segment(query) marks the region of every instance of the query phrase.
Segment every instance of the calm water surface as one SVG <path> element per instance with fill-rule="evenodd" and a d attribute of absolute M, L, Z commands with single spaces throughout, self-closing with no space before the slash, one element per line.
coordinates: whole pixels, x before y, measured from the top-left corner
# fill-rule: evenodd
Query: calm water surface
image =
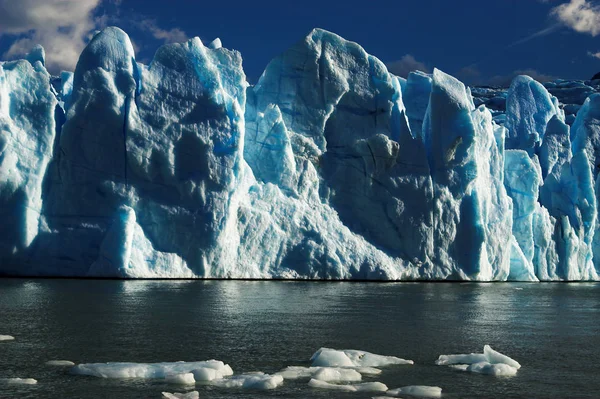
<path fill-rule="evenodd" d="M 444 398 L 600 398 L 600 284 L 531 284 L 331 283 L 218 281 L 109 281 L 0 279 L 0 333 L 16 336 L 16 341 L 0 342 L 0 377 L 29 377 L 39 380 L 36 386 L 0 386 L 0 398 L 160 398 L 162 391 L 183 391 L 159 381 L 137 380 L 108 380 L 68 374 L 68 369 L 45 366 L 47 360 L 64 359 L 78 363 L 120 361 L 136 362 L 187 361 L 218 359 L 229 363 L 236 373 L 254 371 L 272 373 L 290 365 L 307 365 L 313 352 L 322 346 L 344 349 L 358 349 L 415 360 L 415 366 L 388 366 L 379 377 L 363 379 L 380 381 L 392 388 L 408 385 L 436 385 L 444 388 Z M 433 364 L 440 354 L 481 352 L 485 343 L 519 361 L 523 366 L 516 377 L 502 378 L 464 373 Z M 202 398 L 372 398 L 370 393 L 342 393 L 312 389 L 304 381 L 289 381 L 274 391 L 250 391 L 197 386 Z"/>

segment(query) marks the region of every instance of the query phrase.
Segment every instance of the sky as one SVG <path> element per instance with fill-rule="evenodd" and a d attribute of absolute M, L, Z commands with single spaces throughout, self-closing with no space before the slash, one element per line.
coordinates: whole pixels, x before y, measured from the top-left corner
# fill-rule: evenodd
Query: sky
<path fill-rule="evenodd" d="M 74 69 L 80 52 L 94 32 L 111 25 L 120 27 L 131 36 L 138 62 L 149 63 L 158 47 L 166 43 L 179 42 L 198 35 L 206 45 L 218 36 L 224 47 L 241 51 L 248 82 L 255 83 L 270 60 L 303 38 L 315 27 L 326 29 L 358 43 L 369 53 L 383 61 L 391 72 L 404 77 L 413 68 L 430 72 L 434 66 L 472 85 L 505 85 L 517 74 L 527 74 L 541 81 L 559 78 L 572 79 L 589 79 L 600 70 L 600 0 L 396 0 L 392 1 L 324 0 L 286 1 L 264 0 L 245 1 L 159 0 L 0 0 L 0 60 L 20 59 L 36 44 L 44 45 L 47 65 L 51 73 Z"/>

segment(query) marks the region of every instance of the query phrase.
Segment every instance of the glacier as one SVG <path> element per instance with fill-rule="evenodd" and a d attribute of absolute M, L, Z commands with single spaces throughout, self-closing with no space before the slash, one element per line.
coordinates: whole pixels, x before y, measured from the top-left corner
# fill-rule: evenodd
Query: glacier
<path fill-rule="evenodd" d="M 516 77 L 508 89 L 471 88 L 436 68 L 431 74 L 414 71 L 405 80 L 390 73 L 384 64 L 357 44 L 318 28 L 269 63 L 256 85 L 248 84 L 239 52 L 225 48 L 218 38 L 205 46 L 199 38 L 160 47 L 149 65 L 138 62 L 130 38 L 120 28 L 108 27 L 92 36 L 73 71 L 54 77 L 46 71 L 44 49 L 37 45 L 25 59 L 0 63 L 0 275 L 130 278 L 205 278 L 377 280 L 556 281 L 599 280 L 600 240 L 597 203 L 600 190 L 600 82 L 539 82 L 527 76 Z"/>

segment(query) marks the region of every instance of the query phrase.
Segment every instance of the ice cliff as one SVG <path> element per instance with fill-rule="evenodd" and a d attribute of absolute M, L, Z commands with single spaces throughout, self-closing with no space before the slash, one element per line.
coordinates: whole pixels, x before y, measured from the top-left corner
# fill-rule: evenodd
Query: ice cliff
<path fill-rule="evenodd" d="M 95 35 L 82 53 L 74 73 L 63 72 L 60 78 L 50 76 L 44 66 L 44 50 L 37 46 L 24 61 L 0 62 L 0 275 L 150 278 L 168 277 L 422 280 L 597 280 L 600 267 L 600 234 L 597 230 L 600 157 L 600 94 L 593 94 L 578 108 L 574 120 L 566 121 L 564 105 L 541 84 L 524 75 L 516 78 L 508 91 L 500 93 L 503 109 L 488 109 L 482 100 L 489 92 L 475 92 L 439 69 L 430 74 L 414 72 L 405 80 L 389 73 L 385 65 L 358 45 L 319 28 L 270 63 L 255 86 L 247 84 L 240 53 L 222 47 L 218 39 L 206 46 L 197 38 L 161 47 L 148 66 L 138 62 L 127 34 L 111 26 Z"/>

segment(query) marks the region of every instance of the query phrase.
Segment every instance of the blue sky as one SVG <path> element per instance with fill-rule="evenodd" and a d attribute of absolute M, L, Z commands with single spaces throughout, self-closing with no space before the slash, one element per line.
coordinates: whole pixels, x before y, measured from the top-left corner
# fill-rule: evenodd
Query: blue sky
<path fill-rule="evenodd" d="M 198 36 L 206 43 L 219 36 L 225 47 L 239 50 L 242 54 L 246 73 L 250 82 L 255 82 L 271 59 L 301 39 L 314 27 L 324 28 L 360 44 L 370 53 L 381 59 L 393 71 L 401 75 L 414 68 L 429 70 L 437 67 L 471 84 L 504 84 L 515 74 L 526 73 L 543 81 L 555 77 L 587 79 L 600 70 L 600 0 L 454 0 L 336 1 L 322 0 L 288 1 L 262 0 L 251 1 L 135 0 L 0 0 L 0 60 L 18 58 L 39 41 L 46 49 L 48 66 L 54 74 L 61 69 L 72 69 L 81 50 L 92 32 L 108 25 L 119 26 L 129 33 L 136 48 L 138 60 L 149 62 L 157 48 L 162 44 Z"/>

